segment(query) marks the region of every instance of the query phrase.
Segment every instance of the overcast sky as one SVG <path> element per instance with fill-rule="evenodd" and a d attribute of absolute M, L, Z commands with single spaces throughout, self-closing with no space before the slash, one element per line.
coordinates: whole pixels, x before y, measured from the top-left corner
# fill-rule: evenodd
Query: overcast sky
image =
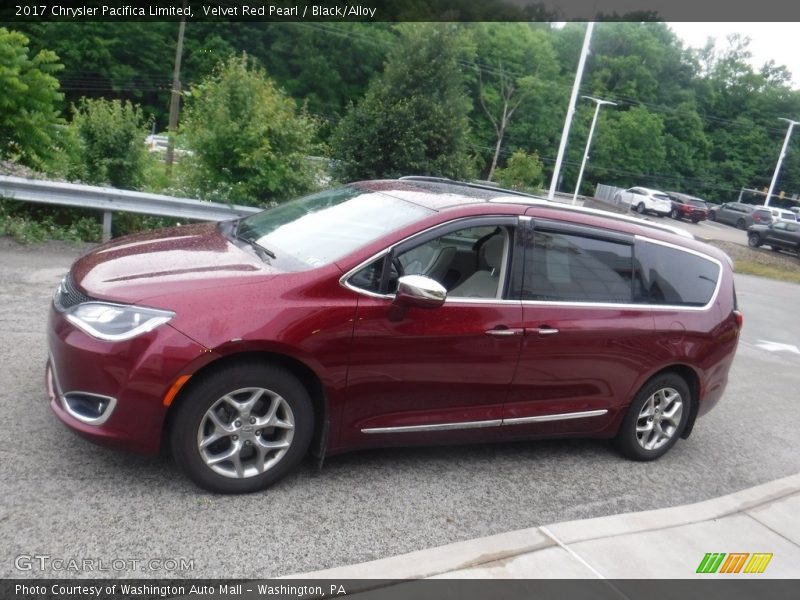
<path fill-rule="evenodd" d="M 800 24 L 795 22 L 777 23 L 697 23 L 682 22 L 669 24 L 673 31 L 684 40 L 687 45 L 698 48 L 703 47 L 709 37 L 716 38 L 716 44 L 719 49 L 727 46 L 726 35 L 733 33 L 740 33 L 752 39 L 749 48 L 753 55 L 752 64 L 757 69 L 770 60 L 774 60 L 777 64 L 786 66 L 792 74 L 794 89 L 800 89 Z"/>

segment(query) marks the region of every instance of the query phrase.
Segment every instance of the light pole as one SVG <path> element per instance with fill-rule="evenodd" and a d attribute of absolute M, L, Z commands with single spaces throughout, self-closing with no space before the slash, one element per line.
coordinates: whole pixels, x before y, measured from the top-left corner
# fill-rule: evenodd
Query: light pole
<path fill-rule="evenodd" d="M 589 53 L 590 42 L 594 26 L 594 22 L 588 22 L 574 82 L 562 133 L 558 152 L 548 195 L 548 200 L 553 200 L 558 182 L 561 166 L 565 152 L 566 146 L 576 102 L 586 60 Z"/>
<path fill-rule="evenodd" d="M 596 103 L 596 106 L 588 137 L 581 165 L 578 176 L 574 194 L 573 195 L 572 204 L 575 204 L 579 190 L 588 157 L 592 139 L 601 106 L 606 104 L 616 106 L 617 103 L 596 98 L 588 96 L 581 96 Z"/>
<path fill-rule="evenodd" d="M 767 195 L 764 206 L 770 206 L 770 199 L 774 191 L 774 190 L 782 163 L 785 156 L 791 134 L 794 126 L 796 125 L 800 125 L 800 122 L 784 118 L 779 119 L 789 123 L 789 127 L 787 131 L 773 176 Z"/>

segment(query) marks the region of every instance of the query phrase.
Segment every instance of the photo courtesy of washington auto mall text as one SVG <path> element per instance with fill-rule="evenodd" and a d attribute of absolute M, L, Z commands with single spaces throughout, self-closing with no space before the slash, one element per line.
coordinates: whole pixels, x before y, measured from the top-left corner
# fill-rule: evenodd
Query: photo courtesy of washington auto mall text
<path fill-rule="evenodd" d="M 221 583 L 213 581 L 197 581 L 193 583 L 163 582 L 125 581 L 121 582 L 98 582 L 89 584 L 71 583 L 28 584 L 16 583 L 13 592 L 19 597 L 44 598 L 56 597 L 63 598 L 128 598 L 132 596 L 145 598 L 206 597 L 265 598 L 263 597 L 325 598 L 348 595 L 345 586 L 340 583 L 318 583 L 313 585 L 285 583 L 280 584 L 268 583 Z"/>

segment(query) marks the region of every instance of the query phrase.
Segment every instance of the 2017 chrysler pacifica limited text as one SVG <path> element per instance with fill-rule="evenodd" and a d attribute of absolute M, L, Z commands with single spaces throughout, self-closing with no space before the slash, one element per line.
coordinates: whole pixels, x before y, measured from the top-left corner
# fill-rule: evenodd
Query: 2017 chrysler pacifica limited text
<path fill-rule="evenodd" d="M 695 419 L 714 407 L 724 392 L 742 321 L 736 305 L 730 261 L 725 254 L 665 225 L 564 206 L 502 190 L 423 177 L 356 183 L 296 200 L 240 220 L 180 227 L 121 238 L 101 246 L 76 261 L 56 292 L 50 316 L 47 385 L 53 410 L 65 424 L 93 441 L 151 455 L 167 442 L 178 465 L 199 485 L 221 493 L 259 490 L 281 478 L 310 451 L 319 458 L 344 451 L 379 446 L 572 437 L 613 438 L 623 455 L 639 460 L 654 460 L 691 432 Z"/>

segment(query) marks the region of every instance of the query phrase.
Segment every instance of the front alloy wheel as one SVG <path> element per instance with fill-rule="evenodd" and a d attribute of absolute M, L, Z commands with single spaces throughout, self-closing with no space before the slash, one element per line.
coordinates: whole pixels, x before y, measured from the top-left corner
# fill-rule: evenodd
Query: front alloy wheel
<path fill-rule="evenodd" d="M 255 361 L 229 365 L 206 374 L 199 374 L 183 394 L 174 414 L 170 433 L 172 452 L 178 466 L 199 486 L 218 493 L 244 493 L 260 490 L 279 480 L 300 462 L 308 450 L 314 427 L 313 407 L 305 386 L 287 370 L 276 365 Z"/>
<path fill-rule="evenodd" d="M 758 234 L 754 233 L 753 233 L 748 236 L 748 245 L 751 247 L 759 247 L 761 244 L 761 242 Z"/>
<path fill-rule="evenodd" d="M 641 461 L 654 460 L 666 453 L 677 441 L 683 432 L 689 419 L 692 397 L 686 381 L 677 373 L 667 372 L 653 378 L 640 389 L 630 406 L 614 442 L 622 454 L 631 459 Z"/>
<path fill-rule="evenodd" d="M 205 464 L 215 472 L 226 477 L 237 478 L 252 477 L 266 472 L 281 460 L 291 445 L 294 434 L 294 414 L 284 398 L 274 391 L 259 387 L 236 390 L 224 395 L 209 408 L 201 422 L 197 432 L 197 442 L 198 450 Z"/>

